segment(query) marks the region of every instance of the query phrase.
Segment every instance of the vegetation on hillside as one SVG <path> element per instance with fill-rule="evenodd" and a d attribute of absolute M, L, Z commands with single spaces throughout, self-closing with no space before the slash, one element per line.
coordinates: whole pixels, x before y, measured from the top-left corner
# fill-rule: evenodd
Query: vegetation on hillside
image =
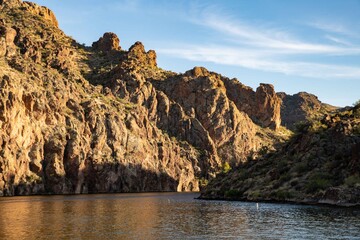
<path fill-rule="evenodd" d="M 213 199 L 223 199 L 261 201 L 287 201 L 312 203 L 316 202 L 343 205 L 360 204 L 360 107 L 358 103 L 354 108 L 332 115 L 327 115 L 320 121 L 307 122 L 297 125 L 297 130 L 293 137 L 278 150 L 270 153 L 258 160 L 245 163 L 238 168 L 223 174 L 209 183 L 208 187 L 202 192 L 202 198 Z"/>

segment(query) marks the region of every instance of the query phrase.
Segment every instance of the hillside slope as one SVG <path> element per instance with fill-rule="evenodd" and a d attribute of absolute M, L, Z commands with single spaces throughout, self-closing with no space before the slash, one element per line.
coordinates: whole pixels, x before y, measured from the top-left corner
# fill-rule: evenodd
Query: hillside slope
<path fill-rule="evenodd" d="M 330 114 L 335 112 L 339 108 L 321 102 L 315 95 L 304 92 L 300 92 L 293 95 L 289 95 L 283 92 L 277 93 L 278 97 L 282 100 L 281 109 L 281 124 L 285 127 L 293 131 L 296 129 L 296 123 L 322 119 L 321 118 L 326 114 Z"/>
<path fill-rule="evenodd" d="M 279 150 L 269 154 L 256 161 L 251 161 L 230 172 L 222 174 L 212 181 L 202 193 L 201 198 L 208 199 L 220 199 L 262 201 L 285 201 L 301 203 L 322 203 L 346 206 L 360 205 L 360 104 L 349 110 L 326 116 L 320 121 L 315 121 L 298 126 L 298 132 Z"/>

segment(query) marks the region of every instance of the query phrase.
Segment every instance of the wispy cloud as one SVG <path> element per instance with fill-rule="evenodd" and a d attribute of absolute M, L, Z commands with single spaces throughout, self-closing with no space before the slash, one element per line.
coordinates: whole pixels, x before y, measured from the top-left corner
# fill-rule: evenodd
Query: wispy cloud
<path fill-rule="evenodd" d="M 304 60 L 313 57 L 335 57 L 360 56 L 360 46 L 352 43 L 345 38 L 345 33 L 348 34 L 348 29 L 340 25 L 336 26 L 332 26 L 318 23 L 312 26 L 327 32 L 326 36 L 321 35 L 321 39 L 314 43 L 297 36 L 279 27 L 275 27 L 265 23 L 249 23 L 235 17 L 224 14 L 218 14 L 219 11 L 213 11 L 214 7 L 209 7 L 192 15 L 191 19 L 192 23 L 213 31 L 221 39 L 216 39 L 217 44 L 184 45 L 181 47 L 160 48 L 160 53 L 195 61 L 201 61 L 242 67 L 246 68 L 306 77 L 325 78 L 353 78 L 360 79 L 360 67 L 354 66 L 345 66 L 325 63 L 321 61 L 313 62 Z M 336 33 L 343 33 L 342 37 L 338 37 Z"/>
<path fill-rule="evenodd" d="M 210 16 L 205 18 L 202 24 L 217 31 L 231 36 L 235 38 L 239 44 L 244 44 L 256 47 L 262 47 L 268 49 L 286 50 L 288 54 L 295 53 L 334 53 L 345 52 L 345 49 L 334 46 L 321 44 L 314 44 L 295 39 L 286 32 L 275 29 L 266 29 L 260 26 L 255 26 L 240 22 L 225 20 L 215 15 Z M 355 50 L 360 52 L 360 48 Z"/>
<path fill-rule="evenodd" d="M 219 46 L 186 46 L 186 48 L 175 48 L 161 49 L 158 53 L 170 55 L 174 57 L 178 57 L 193 61 L 200 61 L 226 65 L 237 66 L 257 70 L 281 73 L 288 75 L 293 75 L 305 77 L 322 78 L 347 78 L 360 79 L 360 67 L 342 66 L 331 64 L 324 64 L 313 62 L 291 61 L 278 60 L 271 52 L 251 51 L 252 50 L 228 48 Z"/>
<path fill-rule="evenodd" d="M 325 35 L 325 38 L 337 44 L 339 44 L 350 47 L 354 47 L 354 44 L 350 43 L 350 41 L 348 41 L 340 37 L 329 35 Z M 347 49 L 351 51 L 351 48 Z"/>
<path fill-rule="evenodd" d="M 353 33 L 355 32 L 353 31 L 352 31 L 347 27 L 342 24 L 338 23 L 333 23 L 326 21 L 322 21 L 316 20 L 318 21 L 315 21 L 307 23 L 309 26 L 323 31 L 325 32 L 334 33 L 351 36 L 357 35 Z"/>

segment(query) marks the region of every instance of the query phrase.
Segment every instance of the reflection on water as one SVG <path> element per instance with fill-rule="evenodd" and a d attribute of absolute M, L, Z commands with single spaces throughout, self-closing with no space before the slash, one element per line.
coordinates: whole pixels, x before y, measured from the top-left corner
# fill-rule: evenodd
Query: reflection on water
<path fill-rule="evenodd" d="M 142 194 L 117 194 L 95 195 L 18 197 L 0 199 L 0 239 L 143 239 L 182 239 L 187 238 L 200 239 L 360 239 L 360 210 L 356 209 L 304 206 L 280 204 L 260 204 L 258 209 L 254 203 L 194 200 L 197 194 L 191 193 L 146 193 Z"/>

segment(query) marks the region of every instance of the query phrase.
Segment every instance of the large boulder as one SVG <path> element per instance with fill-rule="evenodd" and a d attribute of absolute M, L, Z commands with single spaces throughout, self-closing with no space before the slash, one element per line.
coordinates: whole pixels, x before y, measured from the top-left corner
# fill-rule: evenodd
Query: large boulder
<path fill-rule="evenodd" d="M 106 52 L 110 51 L 115 50 L 117 51 L 121 49 L 120 45 L 120 41 L 116 34 L 111 32 L 106 32 L 100 39 L 92 44 L 92 46 L 94 49 L 94 50 Z"/>

